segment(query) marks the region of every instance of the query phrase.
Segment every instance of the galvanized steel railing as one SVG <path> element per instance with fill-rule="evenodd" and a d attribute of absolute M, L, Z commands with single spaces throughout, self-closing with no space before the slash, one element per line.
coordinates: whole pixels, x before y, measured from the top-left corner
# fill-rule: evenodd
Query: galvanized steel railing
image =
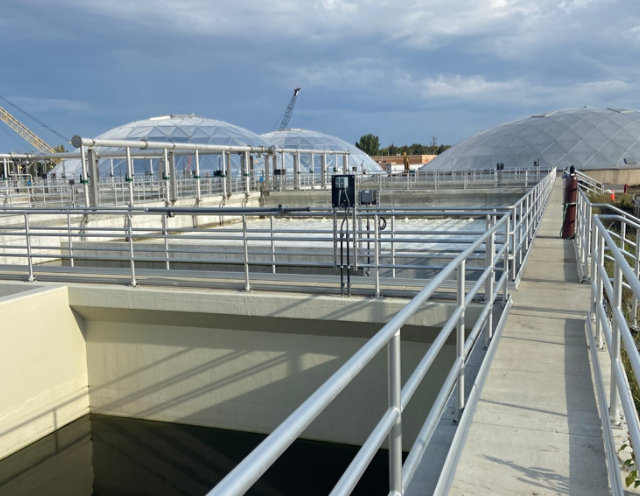
<path fill-rule="evenodd" d="M 612 426 L 624 422 L 627 428 L 635 465 L 638 466 L 638 453 L 640 449 L 640 423 L 629 383 L 631 374 L 636 382 L 640 384 L 640 356 L 634 336 L 637 330 L 638 303 L 640 299 L 640 237 L 640 220 L 609 204 L 591 204 L 584 191 L 580 191 L 578 199 L 577 227 L 575 240 L 578 253 L 578 263 L 584 281 L 591 282 L 591 307 L 587 321 L 590 353 L 602 423 L 610 482 L 613 494 L 623 494 L 623 484 L 620 477 L 618 457 Z M 607 385 L 603 379 L 602 360 L 596 350 L 605 351 L 609 354 L 604 366 L 610 366 L 610 379 Z M 623 354 L 627 356 L 630 369 L 626 370 L 622 363 Z"/>
<path fill-rule="evenodd" d="M 397 210 L 359 209 L 355 219 L 354 255 L 352 268 L 372 272 L 366 279 L 376 294 L 380 294 L 381 281 L 397 278 L 402 270 L 423 270 L 426 276 L 422 288 L 411 301 L 300 406 L 210 493 L 214 495 L 238 495 L 250 488 L 279 456 L 380 351 L 388 349 L 389 406 L 335 487 L 332 494 L 349 494 L 384 441 L 389 438 L 390 478 L 389 494 L 403 494 L 417 469 L 447 403 L 454 393 L 458 413 L 464 408 L 472 385 L 465 383 L 465 366 L 470 353 L 479 344 L 490 344 L 495 333 L 500 333 L 511 302 L 508 293 L 509 283 L 518 281 L 556 176 L 553 170 L 513 206 L 472 209 L 458 208 Z M 174 263 L 193 262 L 194 252 L 174 244 L 187 239 L 207 243 L 211 253 L 229 239 L 236 243 L 232 247 L 245 289 L 250 289 L 258 275 L 249 269 L 259 265 L 272 275 L 287 267 L 310 267 L 305 263 L 280 261 L 274 246 L 283 243 L 291 249 L 286 256 L 309 255 L 308 246 L 297 251 L 291 237 L 314 243 L 330 256 L 326 262 L 310 264 L 314 268 L 336 269 L 336 230 L 298 230 L 272 227 L 274 221 L 281 215 L 330 218 L 327 211 L 307 211 L 224 209 L 202 210 L 118 208 L 48 210 L 4 209 L 0 218 L 0 257 L 14 261 L 0 267 L 0 275 L 11 270 L 32 279 L 52 273 L 73 275 L 85 272 L 97 278 L 100 274 L 97 267 L 81 267 L 82 263 L 113 261 L 123 265 L 117 273 L 124 274 L 134 286 L 141 272 L 164 275 L 181 274 L 173 268 Z M 403 385 L 401 380 L 400 343 L 402 327 L 422 304 L 443 293 L 456 299 L 455 309 L 428 350 Z M 448 339 L 455 339 L 456 357 L 403 465 L 402 458 L 402 413 Z M 410 216 L 419 219 L 448 216 L 473 217 L 482 223 L 482 231 L 463 230 L 457 236 L 446 230 L 399 229 L 397 219 Z M 171 226 L 176 219 L 206 218 L 218 220 L 220 215 L 235 216 L 241 225 L 210 228 Z M 250 228 L 250 220 L 257 215 L 266 216 L 271 224 L 268 228 Z M 104 253 L 88 256 L 86 244 L 97 241 Z M 479 305 L 480 311 L 475 321 L 469 321 L 467 310 L 471 305 Z M 204 280 L 212 275 L 191 270 L 189 278 Z M 505 307 L 499 322 L 493 322 L 495 305 Z M 379 221 L 387 215 L 389 230 L 381 233 Z M 206 262 L 226 263 L 217 255 L 207 254 Z M 161 221 L 154 226 L 144 225 L 143 220 L 153 217 Z M 160 264 L 160 268 L 140 269 L 140 263 Z M 368 218 L 374 221 L 374 230 L 362 227 Z M 442 250 L 442 243 L 448 243 L 458 248 Z M 155 256 L 149 256 L 149 244 L 154 243 Z"/>
<path fill-rule="evenodd" d="M 438 420 L 449 397 L 456 391 L 456 404 L 459 412 L 464 408 L 469 386 L 464 384 L 465 364 L 481 333 L 485 334 L 484 344 L 490 342 L 494 332 L 500 332 L 504 322 L 502 318 L 494 327 L 492 316 L 494 305 L 510 306 L 507 290 L 509 278 L 509 261 L 519 259 L 510 257 L 509 246 L 528 248 L 527 235 L 496 248 L 495 239 L 500 232 L 518 233 L 522 226 L 534 234 L 541 219 L 543 210 L 553 182 L 551 176 L 543 182 L 545 189 L 530 194 L 531 200 L 525 200 L 523 205 L 534 211 L 531 217 L 522 214 L 520 206 L 498 216 L 482 235 L 453 259 L 387 324 L 320 387 L 208 494 L 212 496 L 239 495 L 248 490 L 288 447 L 380 351 L 387 347 L 388 363 L 389 404 L 386 411 L 332 491 L 332 495 L 350 494 L 384 440 L 389 439 L 389 495 L 400 495 L 405 492 L 435 431 Z M 403 385 L 400 376 L 400 340 L 402 327 L 418 307 L 430 299 L 451 276 L 456 278 L 456 309 L 444 325 L 431 346 Z M 454 334 L 455 329 L 456 357 L 431 409 L 425 413 L 425 421 L 403 464 L 402 459 L 402 413 L 419 385 L 424 379 L 445 342 Z M 465 283 L 468 263 L 481 246 L 485 247 L 486 258 L 481 273 L 469 289 Z M 482 289 L 484 293 L 481 312 L 467 336 L 465 328 L 465 311 Z M 521 215 L 513 231 L 510 224 L 513 215 Z"/>
<path fill-rule="evenodd" d="M 290 170 L 284 175 L 265 175 L 263 170 L 254 170 L 246 177 L 239 175 L 228 178 L 213 176 L 207 173 L 199 177 L 186 175 L 175 178 L 175 190 L 171 190 L 169 180 L 158 175 L 136 175 L 129 179 L 126 175 L 100 178 L 96 186 L 96 202 L 100 207 L 119 206 L 134 206 L 154 202 L 169 203 L 173 201 L 192 199 L 198 201 L 204 198 L 217 197 L 221 198 L 264 190 L 321 189 L 330 188 L 330 174 L 303 172 L 294 175 Z M 549 171 L 545 170 L 512 169 L 503 171 L 484 170 L 480 171 L 422 171 L 416 174 L 371 174 L 355 173 L 359 189 L 374 188 L 382 190 L 422 190 L 439 191 L 453 188 L 465 190 L 482 188 L 531 187 L 544 178 Z M 88 206 L 88 184 L 75 179 L 72 184 L 63 178 L 32 178 L 7 176 L 0 183 L 0 204 L 4 206 L 56 208 L 79 206 Z"/>
<path fill-rule="evenodd" d="M 94 277 L 129 276 L 129 284 L 137 284 L 136 272 L 201 281 L 212 279 L 212 271 L 224 270 L 227 283 L 240 276 L 246 290 L 267 274 L 280 274 L 283 281 L 286 274 L 307 273 L 324 274 L 335 282 L 338 268 L 359 277 L 358 284 L 371 287 L 375 296 L 379 295 L 381 284 L 398 278 L 429 279 L 446 265 L 504 214 L 509 214 L 509 221 L 497 235 L 496 244 L 508 243 L 510 279 L 517 283 L 546 200 L 545 190 L 549 188 L 549 179 L 544 179 L 512 207 L 478 208 L 448 207 L 390 209 L 386 208 L 359 208 L 353 218 L 349 238 L 346 242 L 351 248 L 351 259 L 339 260 L 340 231 L 335 211 L 329 209 L 157 208 L 28 209 L 5 208 L 0 223 L 0 268 L 4 273 L 27 274 L 29 279 L 35 278 L 34 271 L 44 276 L 53 274 L 92 273 Z M 415 222 L 444 218 L 468 220 L 475 219 L 475 227 L 452 231 L 450 226 L 417 229 Z M 300 227 L 291 221 L 301 217 L 326 221 Z M 471 256 L 469 270 L 484 260 L 484 252 Z M 265 217 L 261 225 L 256 225 L 256 216 Z"/>

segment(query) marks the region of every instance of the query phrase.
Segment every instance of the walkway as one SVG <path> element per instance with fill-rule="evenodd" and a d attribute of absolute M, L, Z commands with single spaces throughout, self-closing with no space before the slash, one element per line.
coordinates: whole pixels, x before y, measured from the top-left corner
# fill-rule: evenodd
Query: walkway
<path fill-rule="evenodd" d="M 481 395 L 456 472 L 450 495 L 502 495 L 609 494 L 602 437 L 590 369 L 584 325 L 589 302 L 589 287 L 578 282 L 573 242 L 559 239 L 562 213 L 562 181 L 558 179 L 555 185 L 531 253 L 519 290 L 513 293 L 514 302 Z"/>

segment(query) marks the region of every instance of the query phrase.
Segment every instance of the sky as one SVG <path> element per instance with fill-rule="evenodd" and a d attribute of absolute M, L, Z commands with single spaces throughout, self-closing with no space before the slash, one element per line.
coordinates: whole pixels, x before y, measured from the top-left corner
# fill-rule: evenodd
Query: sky
<path fill-rule="evenodd" d="M 158 115 L 191 113 L 239 125 L 259 134 L 278 128 L 295 87 L 302 87 L 289 126 L 325 132 L 353 143 L 366 133 L 378 135 L 382 146 L 437 142 L 452 145 L 489 127 L 541 112 L 586 106 L 640 109 L 640 0 L 84 0 L 0 0 L 0 105 L 54 147 L 77 135 L 91 138 L 117 126 Z M 30 145 L 0 121 L 0 152 L 34 151 Z"/>

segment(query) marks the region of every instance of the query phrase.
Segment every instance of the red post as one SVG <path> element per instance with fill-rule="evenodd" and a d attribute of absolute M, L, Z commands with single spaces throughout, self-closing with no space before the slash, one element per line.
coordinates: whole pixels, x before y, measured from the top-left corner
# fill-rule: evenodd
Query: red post
<path fill-rule="evenodd" d="M 569 174 L 563 177 L 564 189 L 564 211 L 562 231 L 561 237 L 564 239 L 569 239 L 575 237 L 575 226 L 576 206 L 578 185 L 577 176 L 574 174 Z"/>

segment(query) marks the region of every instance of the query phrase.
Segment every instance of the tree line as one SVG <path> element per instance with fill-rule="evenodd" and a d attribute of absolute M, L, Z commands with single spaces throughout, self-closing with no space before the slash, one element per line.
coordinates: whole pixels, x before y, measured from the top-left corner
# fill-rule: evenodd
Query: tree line
<path fill-rule="evenodd" d="M 427 145 L 416 143 L 409 145 L 396 146 L 393 143 L 384 149 L 380 147 L 379 136 L 370 133 L 361 136 L 359 141 L 355 143 L 355 146 L 369 155 L 401 155 L 406 152 L 409 155 L 437 155 L 443 152 L 447 149 L 451 147 L 451 145 L 438 144 L 435 135 L 432 139 L 431 143 Z"/>

